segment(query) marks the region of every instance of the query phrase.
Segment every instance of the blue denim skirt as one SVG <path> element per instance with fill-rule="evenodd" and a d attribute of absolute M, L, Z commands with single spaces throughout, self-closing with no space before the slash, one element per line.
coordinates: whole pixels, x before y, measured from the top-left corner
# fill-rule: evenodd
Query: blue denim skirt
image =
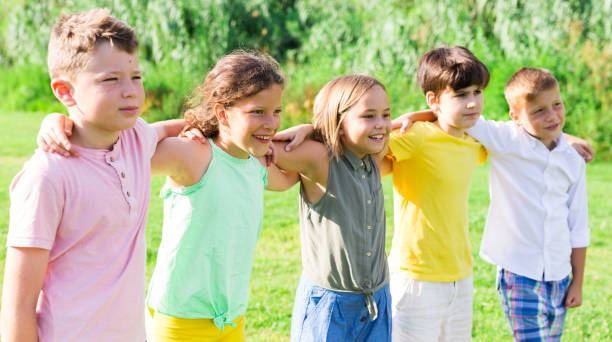
<path fill-rule="evenodd" d="M 378 308 L 378 317 L 373 322 L 369 315 L 364 294 L 356 294 L 333 291 L 317 286 L 302 275 L 297 291 L 293 310 L 291 332 L 291 342 L 317 341 L 352 342 L 366 341 L 379 342 L 391 341 L 392 322 L 391 317 L 391 296 L 388 284 L 374 293 L 374 299 Z"/>

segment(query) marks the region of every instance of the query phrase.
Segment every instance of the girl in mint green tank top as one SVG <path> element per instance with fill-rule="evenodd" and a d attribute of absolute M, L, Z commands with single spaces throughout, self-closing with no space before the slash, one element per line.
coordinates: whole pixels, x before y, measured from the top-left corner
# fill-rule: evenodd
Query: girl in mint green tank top
<path fill-rule="evenodd" d="M 244 316 L 248 302 L 249 283 L 255 247 L 262 226 L 263 210 L 263 190 L 286 190 L 298 180 L 296 175 L 281 173 L 273 163 L 267 167 L 264 156 L 268 151 L 270 141 L 280 125 L 281 99 L 284 82 L 277 62 L 270 57 L 240 52 L 222 57 L 209 73 L 202 87 L 194 90 L 191 108 L 184 115 L 189 128 L 198 128 L 208 140 L 207 144 L 185 139 L 169 138 L 160 142 L 152 162 L 152 171 L 169 176 L 161 192 L 164 203 L 164 217 L 162 239 L 148 293 L 147 304 L 153 313 L 152 337 L 154 341 L 181 341 L 226 339 L 244 341 Z"/>

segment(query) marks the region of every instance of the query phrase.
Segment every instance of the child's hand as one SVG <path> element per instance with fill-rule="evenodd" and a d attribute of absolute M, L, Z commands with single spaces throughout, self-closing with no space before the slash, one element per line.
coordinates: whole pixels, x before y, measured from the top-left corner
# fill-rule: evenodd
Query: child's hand
<path fill-rule="evenodd" d="M 266 166 L 270 166 L 272 164 L 276 163 L 276 152 L 275 145 L 272 143 L 270 143 L 268 149 L 267 154 L 266 152 L 265 158 Z"/>
<path fill-rule="evenodd" d="M 407 131 L 407 129 L 411 127 L 414 122 L 419 121 L 434 121 L 438 118 L 435 115 L 432 110 L 428 109 L 429 110 L 424 110 L 413 112 L 406 113 L 397 118 L 392 121 L 392 129 L 400 128 L 400 133 L 403 134 Z"/>
<path fill-rule="evenodd" d="M 392 128 L 393 130 L 399 128 L 400 128 L 400 133 L 403 134 L 413 125 L 413 121 L 408 117 L 404 117 L 406 116 L 404 114 L 403 116 L 392 122 Z"/>
<path fill-rule="evenodd" d="M 40 130 L 37 137 L 37 141 L 38 145 L 44 152 L 57 153 L 61 154 L 65 157 L 73 156 L 78 157 L 79 153 L 74 149 L 67 137 L 72 134 L 73 121 L 65 115 L 57 113 L 53 113 L 46 116 L 42 121 Z"/>
<path fill-rule="evenodd" d="M 594 157 L 594 151 L 590 144 L 585 140 L 571 135 L 565 134 L 565 138 L 568 143 L 583 157 L 586 163 L 588 163 L 592 161 Z"/>
<path fill-rule="evenodd" d="M 581 284 L 577 284 L 572 281 L 569 286 L 566 297 L 565 304 L 566 309 L 568 309 L 580 306 L 582 303 L 582 288 Z"/>
<path fill-rule="evenodd" d="M 287 129 L 277 133 L 271 140 L 278 141 L 291 141 L 285 146 L 285 150 L 289 152 L 290 151 L 301 144 L 314 130 L 313 124 L 302 124 Z"/>
<path fill-rule="evenodd" d="M 199 141 L 202 143 L 207 143 L 207 139 L 206 138 L 200 130 L 200 129 L 193 127 L 189 128 L 191 129 L 185 130 L 184 130 L 180 133 L 179 133 L 178 137 L 190 140 Z"/>

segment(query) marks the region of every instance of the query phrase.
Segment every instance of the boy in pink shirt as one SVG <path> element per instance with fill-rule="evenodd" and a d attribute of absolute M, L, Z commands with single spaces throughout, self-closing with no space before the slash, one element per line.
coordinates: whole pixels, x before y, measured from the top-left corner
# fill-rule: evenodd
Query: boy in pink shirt
<path fill-rule="evenodd" d="M 62 16 L 53 29 L 50 40 L 48 61 L 52 88 L 56 97 L 67 107 L 74 126 L 70 142 L 81 157 L 65 159 L 59 155 L 37 151 L 14 179 L 10 187 L 11 197 L 10 220 L 2 301 L 2 341 L 60 341 L 144 341 L 145 247 L 144 231 L 150 192 L 150 161 L 159 140 L 167 136 L 164 126 L 156 131 L 139 118 L 145 100 L 137 53 L 138 41 L 133 29 L 110 15 L 108 10 L 98 10 Z"/>

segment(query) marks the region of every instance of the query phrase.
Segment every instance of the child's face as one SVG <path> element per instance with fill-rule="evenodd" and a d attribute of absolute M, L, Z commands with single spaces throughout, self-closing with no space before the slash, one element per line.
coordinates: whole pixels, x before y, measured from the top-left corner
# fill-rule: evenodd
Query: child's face
<path fill-rule="evenodd" d="M 565 111 L 559 88 L 555 87 L 540 92 L 537 96 L 530 100 L 523 99 L 521 103 L 517 106 L 519 108 L 510 112 L 511 118 L 515 121 L 517 125 L 522 126 L 528 133 L 541 141 L 549 149 L 554 147 L 554 140 L 559 137 L 564 126 L 565 118 Z"/>
<path fill-rule="evenodd" d="M 282 86 L 276 84 L 251 96 L 236 102 L 233 106 L 224 109 L 226 121 L 219 123 L 223 126 L 220 130 L 220 144 L 231 155 L 238 158 L 248 158 L 249 154 L 257 157 L 265 155 L 268 149 L 270 141 L 280 126 L 280 114 L 282 110 Z"/>
<path fill-rule="evenodd" d="M 96 49 L 85 68 L 77 74 L 71 82 L 70 91 L 75 104 L 69 107 L 71 118 L 85 127 L 102 132 L 115 133 L 121 130 L 128 129 L 134 126 L 137 119 L 141 113 L 145 97 L 139 65 L 137 52 L 130 54 L 114 47 L 107 43 L 102 43 Z"/>
<path fill-rule="evenodd" d="M 368 154 L 378 153 L 383 150 L 388 140 L 391 128 L 390 109 L 387 95 L 383 88 L 379 86 L 374 86 L 365 93 L 346 113 L 340 129 L 341 139 L 344 148 L 348 149 L 361 159 Z"/>
<path fill-rule="evenodd" d="M 438 124 L 442 130 L 451 135 L 457 136 L 461 136 L 466 129 L 475 125 L 482 112 L 484 101 L 482 90 L 479 86 L 473 85 L 468 87 L 456 90 L 448 87 L 436 97 L 431 91 L 426 94 L 428 103 L 438 118 Z"/>

